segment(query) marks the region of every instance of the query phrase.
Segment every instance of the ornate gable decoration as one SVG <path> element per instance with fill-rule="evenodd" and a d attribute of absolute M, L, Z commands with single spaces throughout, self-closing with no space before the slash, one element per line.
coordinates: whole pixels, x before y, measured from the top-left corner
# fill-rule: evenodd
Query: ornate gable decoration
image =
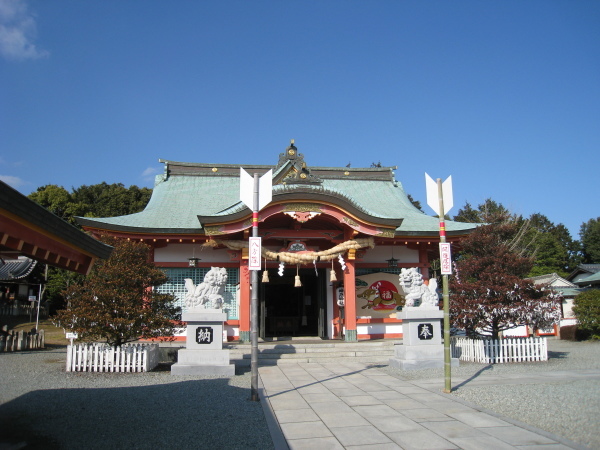
<path fill-rule="evenodd" d="M 312 175 L 304 160 L 304 155 L 298 152 L 294 144 L 294 140 L 293 139 L 285 152 L 280 154 L 278 163 L 276 169 L 286 166 L 284 173 L 280 179 L 280 182 L 284 184 L 320 184 L 323 182 L 319 177 Z"/>

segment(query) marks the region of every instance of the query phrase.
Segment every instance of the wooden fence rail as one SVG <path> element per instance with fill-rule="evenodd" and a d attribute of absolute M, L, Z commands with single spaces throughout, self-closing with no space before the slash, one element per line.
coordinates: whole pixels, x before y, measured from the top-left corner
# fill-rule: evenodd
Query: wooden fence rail
<path fill-rule="evenodd" d="M 456 337 L 451 337 L 451 346 L 452 356 L 461 360 L 475 362 L 492 364 L 514 362 L 547 361 L 548 357 L 547 342 L 546 337 L 514 338 L 509 338 L 498 340 L 494 340 L 490 338 L 476 338 Z"/>
<path fill-rule="evenodd" d="M 45 337 L 44 330 L 39 330 L 37 333 L 33 331 L 31 332 L 26 332 L 23 330 L 18 331 L 12 330 L 7 332 L 4 327 L 0 334 L 0 352 L 7 352 L 28 350 L 44 348 L 45 346 Z"/>
<path fill-rule="evenodd" d="M 34 319 L 37 315 L 37 302 L 32 302 L 29 304 L 19 304 L 19 303 L 7 305 L 7 304 L 0 305 L 0 316 L 32 316 Z M 44 319 L 48 318 L 48 310 L 46 306 L 40 306 L 40 318 Z"/>
<path fill-rule="evenodd" d="M 66 371 L 97 372 L 144 372 L 152 370 L 158 365 L 159 359 L 159 348 L 158 344 L 126 344 L 116 349 L 108 344 L 100 343 L 92 343 L 88 344 L 78 344 L 68 345 L 67 352 Z"/>

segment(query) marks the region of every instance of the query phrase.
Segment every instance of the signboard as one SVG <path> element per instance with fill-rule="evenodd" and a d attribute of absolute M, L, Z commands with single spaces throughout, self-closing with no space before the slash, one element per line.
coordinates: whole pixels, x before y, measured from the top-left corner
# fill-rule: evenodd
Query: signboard
<path fill-rule="evenodd" d="M 440 253 L 440 267 L 442 275 L 448 275 L 452 274 L 452 267 L 451 254 L 450 243 L 439 243 Z"/>
<path fill-rule="evenodd" d="M 33 302 L 37 301 L 37 300 L 36 296 L 28 296 L 28 300 L 31 302 Z"/>
<path fill-rule="evenodd" d="M 78 334 L 74 332 L 67 332 L 66 334 L 66 338 L 69 339 L 76 339 L 78 338 Z"/>
<path fill-rule="evenodd" d="M 204 326 L 206 327 L 198 327 L 196 330 L 196 342 L 199 344 L 210 344 L 213 342 L 213 338 L 214 332 L 213 328 L 209 326 Z"/>
<path fill-rule="evenodd" d="M 249 270 L 261 270 L 261 237 L 249 237 Z"/>
<path fill-rule="evenodd" d="M 433 327 L 431 323 L 420 323 L 422 324 L 418 324 L 417 331 L 418 329 L 418 336 L 420 340 L 431 340 L 433 337 Z"/>

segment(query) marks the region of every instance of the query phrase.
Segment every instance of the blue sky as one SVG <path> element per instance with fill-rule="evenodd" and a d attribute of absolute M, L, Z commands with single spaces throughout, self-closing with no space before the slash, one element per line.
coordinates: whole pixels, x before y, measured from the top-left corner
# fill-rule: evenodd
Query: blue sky
<path fill-rule="evenodd" d="M 454 191 L 453 215 L 468 201 L 475 207 L 489 197 L 518 214 L 544 213 L 553 223 L 563 223 L 577 240 L 580 224 L 600 215 L 600 1 L 507 0 L 497 1 L 308 0 L 204 1 L 107 0 L 0 0 L 0 178 L 26 195 L 47 183 L 69 188 L 103 182 L 152 187 L 154 175 L 163 171 L 159 158 L 177 161 L 238 164 L 274 164 L 292 138 L 309 165 L 368 167 L 374 162 L 399 168 L 394 172 L 406 191 L 426 207 L 424 172 L 443 179 L 452 174 Z"/>

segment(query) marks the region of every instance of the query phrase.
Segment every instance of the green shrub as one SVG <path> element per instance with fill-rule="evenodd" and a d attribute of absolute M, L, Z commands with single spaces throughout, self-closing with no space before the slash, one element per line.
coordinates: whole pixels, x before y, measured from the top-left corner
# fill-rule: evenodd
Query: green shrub
<path fill-rule="evenodd" d="M 578 321 L 578 329 L 579 329 L 587 334 L 593 339 L 600 339 L 600 289 L 591 289 L 584 292 L 575 297 L 574 302 L 573 311 Z"/>

